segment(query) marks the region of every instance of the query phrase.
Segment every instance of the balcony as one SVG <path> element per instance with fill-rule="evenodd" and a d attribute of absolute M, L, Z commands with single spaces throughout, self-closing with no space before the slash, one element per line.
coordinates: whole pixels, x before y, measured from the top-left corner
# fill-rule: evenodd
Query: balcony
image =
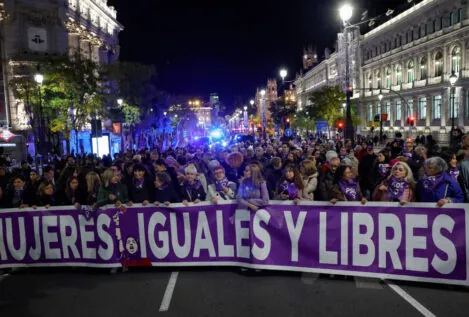
<path fill-rule="evenodd" d="M 402 84 L 402 88 L 403 90 L 410 89 L 413 87 L 413 82 L 409 82 L 411 83 L 404 83 Z"/>
<path fill-rule="evenodd" d="M 392 86 L 391 89 L 391 90 L 396 91 L 400 91 L 401 89 L 401 85 L 394 85 L 396 86 Z"/>
<path fill-rule="evenodd" d="M 414 87 L 422 87 L 426 86 L 427 82 L 427 80 L 425 79 L 423 80 L 415 81 L 414 83 Z"/>
<path fill-rule="evenodd" d="M 429 77 L 428 82 L 429 85 L 438 84 L 442 82 L 442 77 L 440 76 L 436 77 L 430 78 Z"/>
<path fill-rule="evenodd" d="M 369 97 L 372 96 L 372 91 L 365 91 L 364 93 L 365 97 Z"/>

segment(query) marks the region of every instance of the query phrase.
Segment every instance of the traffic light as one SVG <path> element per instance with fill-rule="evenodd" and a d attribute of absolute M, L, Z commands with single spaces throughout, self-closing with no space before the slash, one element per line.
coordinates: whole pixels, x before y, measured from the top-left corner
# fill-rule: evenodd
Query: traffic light
<path fill-rule="evenodd" d="M 349 85 L 347 88 L 346 93 L 348 97 L 353 97 L 353 86 Z"/>
<path fill-rule="evenodd" d="M 415 122 L 415 118 L 414 116 L 410 116 L 409 118 L 408 116 L 407 122 L 410 126 L 414 126 Z"/>
<path fill-rule="evenodd" d="M 285 122 L 286 120 L 286 128 L 290 128 L 290 119 L 288 118 L 286 118 Z"/>
<path fill-rule="evenodd" d="M 343 128 L 344 126 L 343 122 L 339 122 L 337 126 L 338 127 L 338 131 L 339 133 L 343 132 Z"/>

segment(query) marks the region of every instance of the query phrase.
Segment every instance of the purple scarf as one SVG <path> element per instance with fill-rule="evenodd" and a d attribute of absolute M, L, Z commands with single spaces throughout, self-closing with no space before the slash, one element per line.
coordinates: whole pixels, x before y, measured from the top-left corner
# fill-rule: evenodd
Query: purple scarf
<path fill-rule="evenodd" d="M 288 192 L 289 200 L 292 200 L 298 197 L 299 190 L 295 184 L 294 182 L 289 182 L 286 180 L 280 184 L 280 191 L 281 193 L 285 191 L 287 191 Z"/>
<path fill-rule="evenodd" d="M 459 175 L 460 172 L 458 168 L 451 168 L 448 173 L 450 175 L 453 180 L 457 181 L 457 179 Z"/>
<path fill-rule="evenodd" d="M 422 179 L 422 184 L 426 192 L 432 192 L 438 185 L 444 181 L 445 177 L 444 178 L 444 173 L 440 173 L 437 175 L 433 176 L 429 176 L 425 175 Z"/>
<path fill-rule="evenodd" d="M 135 179 L 135 185 L 136 189 L 142 189 L 144 184 L 144 178 L 143 178 L 140 180 L 139 181 L 136 177 Z"/>
<path fill-rule="evenodd" d="M 358 189 L 357 182 L 351 179 L 348 182 L 344 180 L 340 180 L 338 184 L 341 191 L 345 196 L 348 201 L 358 201 Z"/>
<path fill-rule="evenodd" d="M 378 167 L 378 171 L 381 177 L 383 177 L 387 176 L 387 175 L 389 171 L 389 164 L 379 164 Z"/>
<path fill-rule="evenodd" d="M 217 193 L 218 192 L 223 192 L 223 188 L 229 186 L 229 181 L 225 176 L 225 178 L 219 181 L 215 181 L 215 185 Z"/>
<path fill-rule="evenodd" d="M 393 201 L 400 201 L 402 198 L 405 189 L 408 183 L 403 179 L 399 179 L 393 176 L 390 180 L 388 187 L 388 194 L 389 198 Z"/>
<path fill-rule="evenodd" d="M 200 181 L 201 180 L 196 179 L 193 184 L 190 184 L 186 179 L 183 184 L 185 190 L 191 191 L 194 190 L 198 190 L 202 185 Z"/>

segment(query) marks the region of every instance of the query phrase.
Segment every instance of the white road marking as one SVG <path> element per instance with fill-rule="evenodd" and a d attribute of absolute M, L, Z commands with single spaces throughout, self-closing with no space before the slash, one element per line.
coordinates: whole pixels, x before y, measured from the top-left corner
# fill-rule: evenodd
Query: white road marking
<path fill-rule="evenodd" d="M 383 289 L 383 285 L 380 284 L 380 279 L 368 278 L 359 277 L 355 277 L 354 279 L 357 288 L 370 289 L 374 289 L 376 290 Z"/>
<path fill-rule="evenodd" d="M 314 282 L 318 279 L 319 275 L 318 273 L 302 273 L 301 276 L 301 281 L 305 284 L 310 285 L 314 284 Z"/>
<path fill-rule="evenodd" d="M 168 310 L 175 287 L 177 280 L 179 272 L 172 272 L 168 282 L 164 296 L 159 309 L 160 313 Z"/>
<path fill-rule="evenodd" d="M 434 314 L 421 304 L 404 290 L 392 282 L 387 280 L 383 280 L 390 288 L 404 299 L 421 313 L 423 316 L 428 317 L 437 317 Z"/>
<path fill-rule="evenodd" d="M 3 280 L 9 276 L 9 274 L 2 274 L 4 275 L 0 275 L 0 282 L 2 282 L 2 280 Z"/>

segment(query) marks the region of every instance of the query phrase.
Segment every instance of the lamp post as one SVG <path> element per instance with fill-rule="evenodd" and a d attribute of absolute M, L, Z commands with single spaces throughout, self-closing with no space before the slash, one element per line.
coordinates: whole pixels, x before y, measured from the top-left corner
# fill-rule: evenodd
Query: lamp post
<path fill-rule="evenodd" d="M 38 120 L 37 118 L 38 126 L 38 147 L 36 150 L 36 154 L 38 153 L 39 149 L 44 150 L 45 143 L 44 140 L 43 130 L 42 107 L 42 94 L 41 89 L 43 82 L 44 78 L 43 74 L 39 72 L 39 65 L 38 67 L 38 72 L 34 75 L 34 79 L 37 84 L 38 84 L 39 88 L 39 99 Z"/>
<path fill-rule="evenodd" d="M 353 12 L 353 8 L 349 4 L 345 4 L 340 7 L 339 12 L 340 17 L 343 22 L 344 28 L 343 37 L 344 35 L 345 53 L 345 59 L 346 57 L 345 65 L 346 69 L 345 80 L 346 90 L 347 88 L 346 97 L 346 114 L 344 140 L 347 138 L 354 142 L 354 132 L 352 119 L 351 114 L 350 96 L 351 92 L 350 88 L 350 69 L 348 41 L 348 33 L 349 21 L 352 16 Z"/>
<path fill-rule="evenodd" d="M 260 99 L 260 105 L 261 119 L 263 131 L 263 136 L 265 141 L 266 139 L 266 105 L 265 96 L 266 92 L 264 89 L 260 91 L 261 98 Z"/>
<path fill-rule="evenodd" d="M 458 77 L 455 73 L 454 71 L 453 71 L 449 79 L 451 87 L 451 93 L 450 97 L 451 107 L 452 124 L 450 136 L 450 146 L 454 145 L 453 144 L 453 135 L 455 127 L 455 112 L 454 114 L 456 98 L 455 97 L 455 85 L 458 79 Z"/>
<path fill-rule="evenodd" d="M 286 81 L 285 80 L 286 75 L 287 77 L 287 70 L 285 69 L 281 69 L 279 72 L 280 77 L 282 78 L 282 82 Z"/>
<path fill-rule="evenodd" d="M 244 106 L 244 124 L 245 130 L 248 130 L 248 111 L 247 113 L 248 107 L 246 106 Z"/>
<path fill-rule="evenodd" d="M 381 113 L 379 114 L 380 116 L 380 143 L 382 142 L 383 138 L 383 111 L 381 102 L 383 98 L 381 91 L 379 92 L 378 98 L 380 103 L 380 107 Z"/>

